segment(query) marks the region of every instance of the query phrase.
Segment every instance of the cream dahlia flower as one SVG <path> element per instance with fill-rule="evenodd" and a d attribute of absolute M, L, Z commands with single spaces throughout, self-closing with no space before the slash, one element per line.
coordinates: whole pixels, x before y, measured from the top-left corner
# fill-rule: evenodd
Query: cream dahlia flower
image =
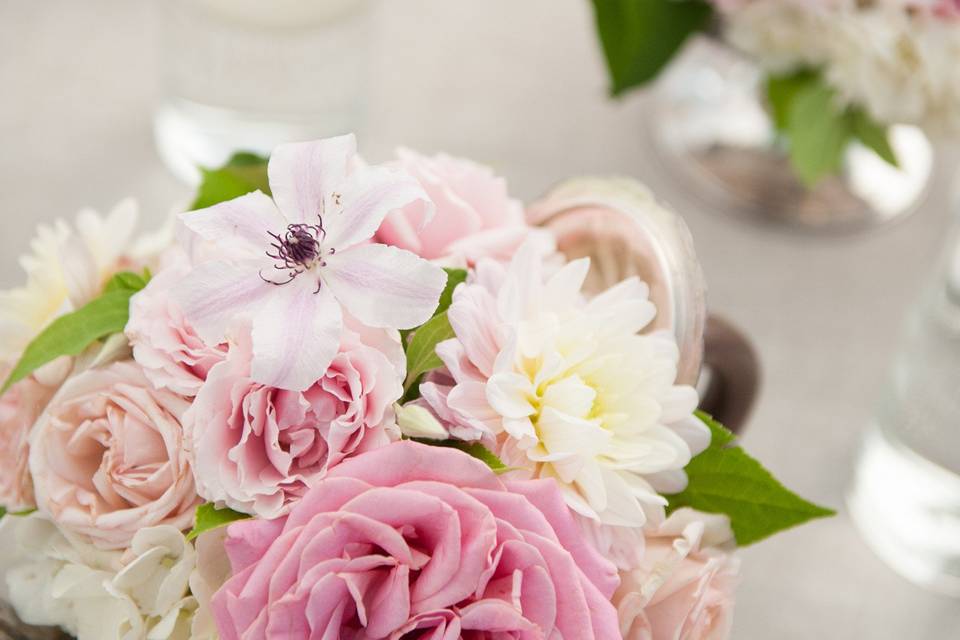
<path fill-rule="evenodd" d="M 99 294 L 109 277 L 117 271 L 132 265 L 133 261 L 129 256 L 131 241 L 138 215 L 136 202 L 125 199 L 103 217 L 88 208 L 79 212 L 73 226 L 60 219 L 50 225 L 40 225 L 36 236 L 31 243 L 31 252 L 21 257 L 20 263 L 27 276 L 26 283 L 21 287 L 0 292 L 0 361 L 14 361 L 33 337 L 56 317 L 81 306 Z"/>
<path fill-rule="evenodd" d="M 448 314 L 457 337 L 439 344 L 436 350 L 448 368 L 452 384 L 439 380 L 421 385 L 423 396 L 456 437 L 488 440 L 510 466 L 526 469 L 532 476 L 556 478 L 568 504 L 578 514 L 605 525 L 638 527 L 651 516 L 661 518 L 666 501 L 657 490 L 680 490 L 685 484 L 684 465 L 709 442 L 709 433 L 693 414 L 699 398 L 692 387 L 675 385 L 679 352 L 672 335 L 664 331 L 639 335 L 657 314 L 645 284 L 636 278 L 628 279 L 589 301 L 580 292 L 589 267 L 589 259 L 573 261 L 547 277 L 536 251 L 529 244 L 522 247 L 508 267 L 492 261 L 481 261 L 471 282 L 457 288 Z"/>

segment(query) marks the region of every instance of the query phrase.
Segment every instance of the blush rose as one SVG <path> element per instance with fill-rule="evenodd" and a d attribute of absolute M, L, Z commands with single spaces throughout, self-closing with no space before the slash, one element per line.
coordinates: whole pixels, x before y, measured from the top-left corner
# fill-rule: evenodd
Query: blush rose
<path fill-rule="evenodd" d="M 252 350 L 248 332 L 239 331 L 225 361 L 213 367 L 186 416 L 185 425 L 199 493 L 204 499 L 268 519 L 284 514 L 292 502 L 300 498 L 326 471 L 350 456 L 385 445 L 400 437 L 393 418 L 392 404 L 401 397 L 405 364 L 399 341 L 390 340 L 385 332 L 354 327 L 343 332 L 338 353 L 323 376 L 305 391 L 282 390 L 254 382 L 251 377 Z"/>
<path fill-rule="evenodd" d="M 726 551 L 733 545 L 733 537 L 728 518 L 723 515 L 699 513 L 683 507 L 674 513 L 655 531 L 648 534 L 643 561 L 639 568 L 621 573 L 622 582 L 613 601 L 617 604 L 623 640 L 681 639 L 686 640 L 723 640 L 729 637 L 733 619 L 734 593 L 738 578 L 739 560 Z"/>
<path fill-rule="evenodd" d="M 555 484 L 544 479 L 503 484 L 486 465 L 458 450 L 404 441 L 346 460 L 306 494 L 285 519 L 241 521 L 230 526 L 226 543 L 234 574 L 213 598 L 212 605 L 222 639 L 303 637 L 342 638 L 489 638 L 603 640 L 618 637 L 617 615 L 609 600 L 617 584 L 616 569 L 584 541 Z"/>
<path fill-rule="evenodd" d="M 422 202 L 415 202 L 388 215 L 375 236 L 378 241 L 405 249 L 430 260 L 439 260 L 458 266 L 471 265 L 484 256 L 507 261 L 515 249 L 531 234 L 543 233 L 528 226 L 521 203 L 509 197 L 504 179 L 494 174 L 491 169 L 468 160 L 441 154 L 429 157 L 402 148 L 398 153 L 398 166 L 417 179 L 435 206 L 434 216 L 428 219 L 428 210 Z"/>

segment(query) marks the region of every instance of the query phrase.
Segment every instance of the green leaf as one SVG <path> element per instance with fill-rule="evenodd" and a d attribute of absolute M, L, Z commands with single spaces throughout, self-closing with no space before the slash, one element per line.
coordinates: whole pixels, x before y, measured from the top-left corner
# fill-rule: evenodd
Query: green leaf
<path fill-rule="evenodd" d="M 611 79 L 611 94 L 617 95 L 652 80 L 671 59 L 691 34 L 706 27 L 713 13 L 710 4 L 703 0 L 593 0 L 596 23 Z"/>
<path fill-rule="evenodd" d="M 124 291 L 135 293 L 143 289 L 149 281 L 151 277 L 150 270 L 145 268 L 143 274 L 138 274 L 126 271 L 115 274 L 107 283 L 103 292 Z"/>
<path fill-rule="evenodd" d="M 405 393 L 403 402 L 409 401 L 411 392 L 417 392 L 417 382 L 424 373 L 440 367 L 443 363 L 435 352 L 435 348 L 438 343 L 451 338 L 455 335 L 445 311 L 431 318 L 431 319 L 415 331 L 407 349 L 407 376 L 404 386 Z"/>
<path fill-rule="evenodd" d="M 187 535 L 187 540 L 193 540 L 203 533 L 229 524 L 236 521 L 251 518 L 252 516 L 232 510 L 228 508 L 217 509 L 212 503 L 205 503 L 198 506 L 195 513 L 195 526 Z"/>
<path fill-rule="evenodd" d="M 841 167 L 844 152 L 853 135 L 852 123 L 845 113 L 837 109 L 834 90 L 819 82 L 798 91 L 789 114 L 787 131 L 790 143 L 790 160 L 799 177 L 807 187 L 812 187 L 823 177 L 838 172 Z"/>
<path fill-rule="evenodd" d="M 457 286 L 465 281 L 467 277 L 467 271 L 463 269 L 451 268 L 443 268 L 447 275 L 447 279 L 445 287 L 440 296 L 437 308 L 436 308 L 432 317 L 435 317 L 448 309 L 452 302 L 453 291 Z M 408 349 L 408 337 L 418 329 L 408 329 L 400 331 L 401 341 L 405 351 Z"/>
<path fill-rule="evenodd" d="M 513 470 L 512 468 L 505 465 L 499 457 L 480 443 L 478 442 L 468 442 L 456 440 L 435 440 L 416 438 L 414 440 L 423 444 L 435 446 L 454 448 L 458 449 L 483 462 L 495 472 L 502 473 Z"/>
<path fill-rule="evenodd" d="M 447 275 L 447 282 L 439 300 L 438 306 L 433 315 L 437 315 L 446 311 L 452 303 L 452 299 L 453 293 L 457 286 L 466 281 L 467 273 L 466 269 L 443 268 Z"/>
<path fill-rule="evenodd" d="M 781 75 L 769 76 L 766 82 L 766 96 L 775 128 L 782 132 L 788 129 L 790 115 L 797 95 L 802 91 L 820 82 L 818 71 L 810 69 L 801 69 L 801 70 Z"/>
<path fill-rule="evenodd" d="M 787 489 L 759 463 L 738 446 L 733 445 L 733 434 L 705 413 L 698 412 L 698 417 L 710 428 L 712 439 L 710 446 L 690 462 L 686 469 L 689 480 L 687 488 L 682 492 L 668 497 L 671 511 L 684 506 L 711 513 L 724 513 L 728 515 L 738 544 L 744 546 L 758 541 L 778 532 L 816 518 L 831 516 L 836 512 L 808 502 Z"/>
<path fill-rule="evenodd" d="M 40 367 L 61 356 L 67 355 L 74 356 L 84 351 L 89 345 L 114 333 L 122 332 L 129 318 L 129 301 L 135 290 L 122 288 L 118 285 L 76 311 L 64 315 L 54 320 L 27 346 L 18 362 L 0 390 L 2 393 Z"/>
<path fill-rule="evenodd" d="M 18 517 L 28 516 L 29 515 L 36 512 L 38 510 L 35 508 L 29 508 L 18 511 L 13 512 L 9 512 L 5 507 L 0 506 L 0 519 L 7 515 Z"/>
<path fill-rule="evenodd" d="M 270 191 L 267 173 L 267 158 L 248 152 L 241 152 L 233 155 L 224 166 L 216 169 L 201 168 L 201 180 L 196 197 L 191 206 L 192 210 L 200 209 L 233 199 L 254 191 L 259 190 L 269 195 Z"/>
<path fill-rule="evenodd" d="M 863 145 L 872 150 L 885 161 L 894 167 L 900 167 L 895 152 L 890 144 L 888 136 L 888 128 L 878 123 L 862 108 L 851 108 L 848 115 L 851 121 L 854 135 Z"/>

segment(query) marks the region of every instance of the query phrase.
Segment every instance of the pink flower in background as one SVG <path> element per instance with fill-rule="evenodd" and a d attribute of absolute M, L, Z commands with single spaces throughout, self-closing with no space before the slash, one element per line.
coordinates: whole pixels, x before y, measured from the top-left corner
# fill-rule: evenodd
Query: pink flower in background
<path fill-rule="evenodd" d="M 226 345 L 211 346 L 204 342 L 186 319 L 174 297 L 173 288 L 181 283 L 191 268 L 184 257 L 172 262 L 153 277 L 146 287 L 130 300 L 130 318 L 125 330 L 137 362 L 142 366 L 147 377 L 158 389 L 167 389 L 187 397 L 195 396 L 211 368 L 225 357 Z"/>
<path fill-rule="evenodd" d="M 33 487 L 28 468 L 29 437 L 31 429 L 55 390 L 39 383 L 31 376 L 14 385 L 0 397 L 0 505 L 10 512 L 14 512 L 36 507 Z M 0 367 L 0 380 L 5 380 L 9 372 Z"/>
<path fill-rule="evenodd" d="M 653 640 L 668 639 L 701 640 L 723 640 L 729 636 L 732 623 L 735 587 L 738 581 L 739 561 L 724 550 L 734 544 L 728 518 L 724 515 L 706 514 L 684 508 L 676 511 L 655 531 L 648 534 L 643 562 L 639 568 L 621 574 L 622 582 L 613 601 L 617 604 L 623 640 Z"/>
<path fill-rule="evenodd" d="M 205 499 L 268 519 L 281 515 L 329 470 L 347 457 L 385 445 L 400 437 L 393 420 L 392 404 L 401 397 L 405 365 L 400 341 L 384 339 L 385 331 L 367 331 L 363 337 L 349 327 L 342 332 L 339 349 L 328 368 L 312 386 L 301 392 L 273 388 L 253 381 L 250 376 L 252 355 L 248 335 L 240 332 L 225 361 L 214 366 L 184 419 L 199 494 Z"/>
<path fill-rule="evenodd" d="M 355 138 L 351 135 L 316 142 L 282 145 L 273 152 L 268 169 L 273 200 L 259 191 L 180 217 L 184 225 L 202 238 L 223 248 L 223 257 L 197 265 L 178 288 L 177 300 L 187 319 L 207 345 L 223 342 L 229 325 L 239 316 L 252 319 L 253 360 L 250 377 L 263 384 L 293 390 L 305 390 L 320 378 L 336 354 L 343 323 L 341 307 L 365 325 L 378 328 L 412 329 L 431 317 L 447 279 L 442 270 L 409 252 L 368 242 L 389 212 L 419 201 L 428 206 L 429 199 L 415 179 L 396 169 L 360 166 L 355 157 Z"/>
<path fill-rule="evenodd" d="M 402 148 L 398 153 L 400 167 L 418 180 L 436 207 L 435 215 L 421 202 L 414 202 L 386 217 L 376 236 L 378 241 L 405 249 L 431 260 L 442 260 L 460 266 L 473 264 L 484 256 L 506 261 L 530 233 L 539 233 L 526 224 L 522 203 L 509 197 L 504 179 L 494 174 L 491 169 L 468 160 L 441 154 L 429 157 Z"/>
<path fill-rule="evenodd" d="M 609 600 L 617 584 L 615 569 L 583 540 L 552 481 L 501 482 L 484 464 L 456 450 L 403 441 L 343 462 L 294 506 L 288 517 L 271 521 L 252 520 L 231 524 L 226 543 L 234 574 L 211 600 L 222 640 L 245 638 L 427 638 L 451 640 L 456 638 L 606 640 L 618 637 L 617 615 Z"/>
<path fill-rule="evenodd" d="M 38 508 L 51 516 L 55 523 L 66 530 L 87 536 L 102 548 L 125 548 L 139 529 L 167 523 L 183 531 L 191 526 L 198 499 L 185 451 L 180 420 L 189 403 L 173 393 L 153 388 L 138 365 L 127 360 L 102 369 L 90 369 L 67 381 L 40 417 L 31 435 L 29 466 L 34 482 Z"/>

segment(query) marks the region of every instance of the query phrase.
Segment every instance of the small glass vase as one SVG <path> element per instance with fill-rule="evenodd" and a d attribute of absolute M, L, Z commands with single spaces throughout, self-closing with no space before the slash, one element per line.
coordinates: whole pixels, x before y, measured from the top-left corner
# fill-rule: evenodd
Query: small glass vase
<path fill-rule="evenodd" d="M 716 39 L 701 37 L 691 42 L 654 89 L 646 134 L 666 180 L 673 181 L 677 192 L 702 209 L 717 210 L 756 223 L 802 232 L 836 234 L 855 232 L 897 220 L 913 211 L 924 198 L 933 172 L 934 150 L 925 135 L 916 127 L 897 125 L 890 129 L 890 139 L 901 168 L 891 167 L 872 151 L 857 143 L 849 144 L 840 174 L 823 179 L 812 188 L 805 187 L 794 173 L 782 141 L 776 134 L 762 97 L 763 74 L 754 62 Z"/>
<path fill-rule="evenodd" d="M 174 174 L 191 184 L 199 179 L 198 167 L 220 166 L 236 151 L 270 152 L 277 144 L 332 136 L 358 130 L 362 125 L 373 13 L 371 0 L 326 0 L 322 2 L 238 0 L 156 0 L 160 33 L 161 99 L 154 114 L 154 132 L 158 152 Z"/>
<path fill-rule="evenodd" d="M 909 319 L 904 340 L 894 364 L 890 383 L 864 441 L 848 500 L 851 513 L 866 541 L 882 559 L 906 578 L 928 587 L 960 598 L 960 233 L 955 234 L 934 282 L 925 290 Z"/>

